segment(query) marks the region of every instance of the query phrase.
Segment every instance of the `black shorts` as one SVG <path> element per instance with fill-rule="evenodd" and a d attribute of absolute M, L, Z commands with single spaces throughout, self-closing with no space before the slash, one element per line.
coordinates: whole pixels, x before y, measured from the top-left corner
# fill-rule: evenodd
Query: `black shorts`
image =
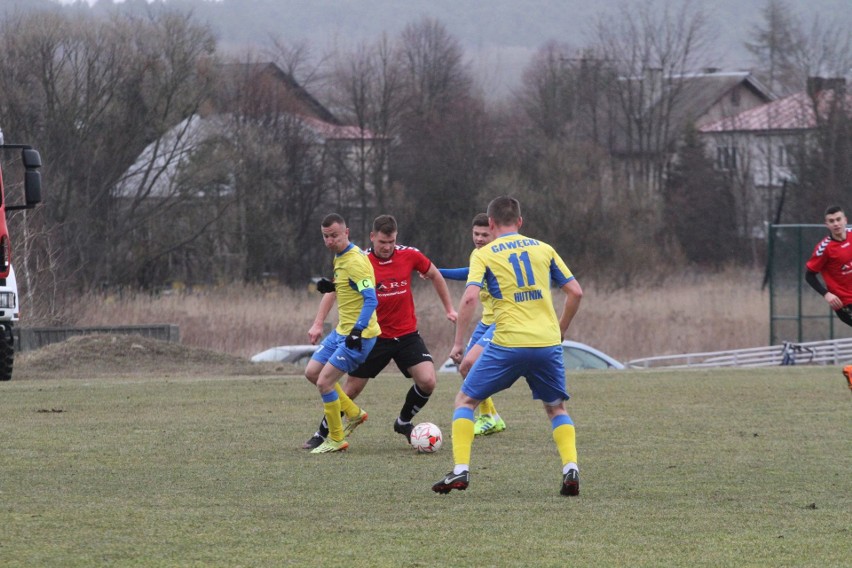
<path fill-rule="evenodd" d="M 835 311 L 836 314 L 841 321 L 850 326 L 852 326 L 852 304 L 847 304 L 840 309 Z"/>
<path fill-rule="evenodd" d="M 374 378 L 393 360 L 399 369 L 407 378 L 412 378 L 407 369 L 425 361 L 432 362 L 432 357 L 419 333 L 416 331 L 398 338 L 378 338 L 373 348 L 365 361 L 356 369 L 348 374 L 353 377 L 365 379 Z"/>

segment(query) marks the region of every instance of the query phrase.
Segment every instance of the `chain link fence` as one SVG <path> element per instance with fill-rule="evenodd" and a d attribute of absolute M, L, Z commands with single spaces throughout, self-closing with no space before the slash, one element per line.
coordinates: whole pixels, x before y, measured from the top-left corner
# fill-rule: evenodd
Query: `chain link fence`
<path fill-rule="evenodd" d="M 770 345 L 777 345 L 786 342 L 803 342 L 852 337 L 852 327 L 847 326 L 836 317 L 823 298 L 812 289 L 804 279 L 805 265 L 817 243 L 829 233 L 823 224 L 779 224 L 770 226 L 766 282 L 770 291 Z"/>

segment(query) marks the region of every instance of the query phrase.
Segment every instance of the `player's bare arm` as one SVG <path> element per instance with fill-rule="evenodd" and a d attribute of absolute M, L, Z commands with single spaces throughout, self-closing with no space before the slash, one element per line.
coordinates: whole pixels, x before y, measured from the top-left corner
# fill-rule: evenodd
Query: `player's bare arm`
<path fill-rule="evenodd" d="M 313 323 L 308 332 L 309 341 L 313 345 L 317 344 L 322 335 L 323 329 L 323 325 L 335 302 L 336 298 L 336 294 L 330 293 L 332 294 L 323 294 L 318 310 L 318 312 Z"/>
<path fill-rule="evenodd" d="M 562 313 L 559 322 L 562 340 L 564 339 L 568 328 L 570 324 L 577 312 L 583 295 L 582 289 L 576 279 L 572 279 L 561 287 L 562 292 L 566 295 Z"/>
<path fill-rule="evenodd" d="M 436 266 L 432 263 L 426 273 L 421 274 L 424 278 L 431 280 L 433 286 L 444 307 L 447 319 L 452 322 L 456 322 L 458 315 L 453 305 L 451 296 L 445 280 Z"/>
<path fill-rule="evenodd" d="M 451 351 L 450 356 L 457 365 L 461 362 L 464 352 L 464 337 L 467 330 L 469 329 L 474 317 L 479 296 L 479 287 L 475 285 L 467 286 L 460 302 L 456 324 L 456 330 L 453 347 Z"/>

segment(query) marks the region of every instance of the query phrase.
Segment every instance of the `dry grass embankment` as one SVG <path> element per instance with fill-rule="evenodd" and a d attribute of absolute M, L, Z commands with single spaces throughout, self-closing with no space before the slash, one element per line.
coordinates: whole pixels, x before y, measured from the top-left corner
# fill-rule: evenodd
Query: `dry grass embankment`
<path fill-rule="evenodd" d="M 760 289 L 762 274 L 756 271 L 732 271 L 719 274 L 673 274 L 664 284 L 609 291 L 589 280 L 580 280 L 586 295 L 569 333 L 569 338 L 588 343 L 622 360 L 648 356 L 766 345 L 769 337 L 768 312 L 768 292 Z M 168 295 L 129 294 L 121 296 L 93 296 L 79 303 L 89 308 L 73 322 L 77 325 L 106 325 L 160 323 L 177 323 L 184 344 L 246 357 L 274 345 L 307 343 L 306 333 L 314 318 L 319 299 L 318 294 L 307 289 L 294 291 L 283 287 L 232 286 L 227 288 Z M 446 321 L 442 308 L 428 283 L 417 282 L 416 296 L 421 330 L 437 361 L 442 361 L 452 342 L 453 327 Z M 459 283 L 450 283 L 454 298 L 460 297 L 462 289 Z"/>

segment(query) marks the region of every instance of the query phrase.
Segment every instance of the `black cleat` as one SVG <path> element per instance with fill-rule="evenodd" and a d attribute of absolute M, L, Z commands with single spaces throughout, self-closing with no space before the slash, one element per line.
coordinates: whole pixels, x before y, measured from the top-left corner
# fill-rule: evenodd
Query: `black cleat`
<path fill-rule="evenodd" d="M 469 471 L 465 471 L 459 474 L 449 473 L 441 480 L 432 486 L 432 490 L 437 493 L 444 494 L 448 494 L 453 489 L 462 490 L 466 490 L 469 484 Z"/>
<path fill-rule="evenodd" d="M 579 473 L 577 469 L 571 469 L 566 473 L 564 474 L 560 494 L 568 496 L 579 496 Z"/>
<path fill-rule="evenodd" d="M 315 433 L 312 437 L 302 444 L 302 449 L 311 450 L 315 449 L 322 444 L 326 439 L 318 434 L 320 433 Z"/>
<path fill-rule="evenodd" d="M 393 426 L 394 431 L 406 437 L 406 440 L 410 445 L 411 441 L 411 434 L 415 426 L 412 423 L 402 424 L 396 419 Z"/>

